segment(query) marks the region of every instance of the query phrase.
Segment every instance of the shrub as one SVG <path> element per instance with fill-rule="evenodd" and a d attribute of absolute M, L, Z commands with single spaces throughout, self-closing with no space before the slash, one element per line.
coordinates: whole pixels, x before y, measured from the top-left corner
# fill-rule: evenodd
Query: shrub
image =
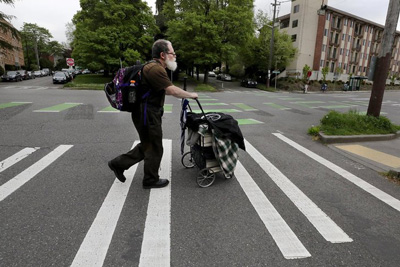
<path fill-rule="evenodd" d="M 320 131 L 320 126 L 312 126 L 312 127 L 308 129 L 308 134 L 313 136 L 317 136 Z"/>

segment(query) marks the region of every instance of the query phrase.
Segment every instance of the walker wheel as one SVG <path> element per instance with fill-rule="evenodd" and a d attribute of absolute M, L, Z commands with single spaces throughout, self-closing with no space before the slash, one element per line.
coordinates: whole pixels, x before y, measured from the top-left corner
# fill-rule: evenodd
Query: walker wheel
<path fill-rule="evenodd" d="M 215 175 L 211 168 L 206 168 L 201 170 L 200 170 L 199 174 L 197 178 L 197 183 L 200 187 L 205 188 L 211 186 L 215 180 Z"/>
<path fill-rule="evenodd" d="M 226 179 L 230 179 L 234 177 L 234 173 L 230 174 L 232 175 L 225 175 L 225 177 Z"/>
<path fill-rule="evenodd" d="M 181 161 L 182 165 L 186 168 L 193 168 L 195 165 L 194 158 L 193 160 L 192 154 L 189 150 L 189 152 L 184 153 L 181 159 Z"/>

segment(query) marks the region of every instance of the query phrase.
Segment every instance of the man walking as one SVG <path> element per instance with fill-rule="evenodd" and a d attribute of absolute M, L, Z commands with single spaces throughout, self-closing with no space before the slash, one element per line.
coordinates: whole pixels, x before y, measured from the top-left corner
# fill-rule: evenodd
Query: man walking
<path fill-rule="evenodd" d="M 130 151 L 115 158 L 107 163 L 108 165 L 120 182 L 125 182 L 126 178 L 123 173 L 133 165 L 144 160 L 144 167 L 143 188 L 147 189 L 156 188 L 161 188 L 167 186 L 170 182 L 166 179 L 160 179 L 158 172 L 163 154 L 162 137 L 162 123 L 163 107 L 166 94 L 171 95 L 177 98 L 198 98 L 197 93 L 187 92 L 178 87 L 174 86 L 169 79 L 165 67 L 173 71 L 177 68 L 176 55 L 170 41 L 160 39 L 153 44 L 152 51 L 152 56 L 155 62 L 144 65 L 143 74 L 142 86 L 151 90 L 146 105 L 142 102 L 132 113 L 132 120 L 140 138 L 140 143 Z"/>

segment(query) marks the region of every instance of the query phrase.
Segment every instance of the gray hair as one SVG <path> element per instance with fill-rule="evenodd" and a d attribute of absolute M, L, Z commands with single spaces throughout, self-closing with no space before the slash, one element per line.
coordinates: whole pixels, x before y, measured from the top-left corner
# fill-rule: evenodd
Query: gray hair
<path fill-rule="evenodd" d="M 152 47 L 152 58 L 156 58 L 156 59 L 160 58 L 160 54 L 161 52 L 168 53 L 169 51 L 168 45 L 172 45 L 170 41 L 164 39 L 160 39 L 156 41 L 155 41 Z"/>

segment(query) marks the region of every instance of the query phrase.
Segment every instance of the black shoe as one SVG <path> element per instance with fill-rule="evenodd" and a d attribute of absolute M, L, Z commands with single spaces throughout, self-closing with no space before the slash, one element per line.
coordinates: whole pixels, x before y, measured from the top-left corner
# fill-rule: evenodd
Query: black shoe
<path fill-rule="evenodd" d="M 123 173 L 125 171 L 123 170 L 118 168 L 113 165 L 111 161 L 109 161 L 108 164 L 109 168 L 113 171 L 117 179 L 123 183 L 126 181 L 126 178 Z"/>
<path fill-rule="evenodd" d="M 143 188 L 146 189 L 157 188 L 161 188 L 165 187 L 169 184 L 169 180 L 165 179 L 158 179 L 160 180 L 154 183 L 148 184 L 143 184 Z"/>

